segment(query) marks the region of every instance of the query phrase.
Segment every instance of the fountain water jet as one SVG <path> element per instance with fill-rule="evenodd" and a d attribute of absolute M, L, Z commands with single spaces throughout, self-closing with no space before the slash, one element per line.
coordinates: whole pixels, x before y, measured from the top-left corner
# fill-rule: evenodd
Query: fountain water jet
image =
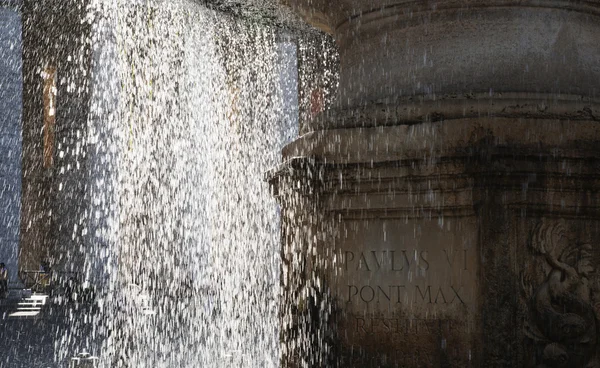
<path fill-rule="evenodd" d="M 48 255 L 54 272 L 73 272 L 55 280 L 67 290 L 72 283 L 90 285 L 91 289 L 58 293 L 52 310 L 68 319 L 58 324 L 55 348 L 56 362 L 63 362 L 84 349 L 99 357 L 101 366 L 118 367 L 278 366 L 278 305 L 279 285 L 278 215 L 263 174 L 277 162 L 277 150 L 296 133 L 295 48 L 286 40 L 288 29 L 252 19 L 232 17 L 189 1 L 155 1 L 133 2 L 97 0 L 68 4 L 58 1 L 45 8 L 27 0 L 24 4 L 28 86 L 37 86 L 37 72 L 50 62 L 57 69 L 56 143 L 52 168 L 40 168 L 38 159 L 44 148 L 38 142 L 36 106 L 29 107 L 26 127 L 27 163 L 30 169 L 24 179 L 30 189 L 22 202 L 45 204 L 24 213 L 25 224 L 37 218 L 26 231 L 22 261 L 35 267 L 41 251 Z M 32 87 L 27 93 L 28 104 L 40 103 L 42 92 Z M 69 20 L 58 27 L 56 21 L 65 9 L 72 10 Z M 56 27 L 49 40 L 40 33 L 43 27 Z M 92 296 L 93 304 L 81 295 Z"/>

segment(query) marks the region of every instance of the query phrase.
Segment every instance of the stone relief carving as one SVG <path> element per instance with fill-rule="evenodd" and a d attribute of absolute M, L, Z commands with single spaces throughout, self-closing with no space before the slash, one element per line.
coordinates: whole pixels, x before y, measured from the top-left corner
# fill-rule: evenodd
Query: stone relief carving
<path fill-rule="evenodd" d="M 528 312 L 524 325 L 524 332 L 535 348 L 535 357 L 529 365 L 538 368 L 600 368 L 598 352 L 600 331 L 599 284 L 592 256 L 592 245 L 574 237 L 567 230 L 564 220 L 544 220 L 539 221 L 530 235 L 529 246 L 534 256 L 534 261 L 521 275 L 522 285 Z"/>

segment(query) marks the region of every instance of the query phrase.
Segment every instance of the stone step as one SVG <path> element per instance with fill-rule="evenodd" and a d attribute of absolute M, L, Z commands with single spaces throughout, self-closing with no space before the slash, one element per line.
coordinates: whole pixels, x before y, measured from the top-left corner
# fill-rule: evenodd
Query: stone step
<path fill-rule="evenodd" d="M 25 303 L 32 303 L 45 304 L 46 302 L 46 300 L 44 299 L 39 299 L 25 298 L 21 298 L 20 300 Z"/>
<path fill-rule="evenodd" d="M 24 303 L 21 302 L 16 304 L 16 306 L 20 308 L 33 307 L 40 307 L 46 304 L 42 303 Z"/>
<path fill-rule="evenodd" d="M 33 317 L 37 317 L 40 313 L 40 311 L 16 311 L 8 314 L 8 318 L 25 318 L 29 317 L 29 318 Z"/>
<path fill-rule="evenodd" d="M 15 309 L 20 311 L 31 310 L 41 310 L 42 308 L 41 306 L 37 307 L 23 307 L 19 306 Z"/>
<path fill-rule="evenodd" d="M 32 299 L 26 298 L 28 299 L 20 299 L 22 304 L 46 304 L 46 300 L 42 300 Z"/>
<path fill-rule="evenodd" d="M 43 309 L 47 304 L 50 296 L 43 294 L 31 294 L 29 290 L 21 291 L 23 292 L 16 292 L 12 294 L 12 298 L 2 300 L 0 306 L 2 307 L 4 316 L 10 318 L 34 318 L 40 315 Z M 24 298 L 23 295 L 27 295 Z"/>

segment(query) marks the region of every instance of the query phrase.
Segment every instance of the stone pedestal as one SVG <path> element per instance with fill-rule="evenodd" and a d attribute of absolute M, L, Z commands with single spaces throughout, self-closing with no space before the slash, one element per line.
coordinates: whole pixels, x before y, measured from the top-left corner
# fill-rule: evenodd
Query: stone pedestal
<path fill-rule="evenodd" d="M 270 178 L 282 206 L 282 284 L 282 326 L 284 366 L 397 367 L 595 367 L 599 365 L 600 288 L 600 198 L 598 194 L 600 86 L 600 1 L 449 1 L 423 2 L 290 0 L 291 5 L 310 22 L 335 35 L 340 51 L 340 88 L 337 106 L 305 124 L 304 134 L 284 149 L 282 165 Z"/>

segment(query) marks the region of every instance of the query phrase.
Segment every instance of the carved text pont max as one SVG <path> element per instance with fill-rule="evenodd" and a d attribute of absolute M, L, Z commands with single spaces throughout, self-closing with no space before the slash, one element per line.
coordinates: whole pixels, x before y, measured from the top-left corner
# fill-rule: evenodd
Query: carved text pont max
<path fill-rule="evenodd" d="M 412 273 L 423 276 L 439 267 L 469 271 L 468 263 L 469 249 L 456 250 L 448 249 L 441 249 L 436 252 L 422 249 L 401 249 L 395 250 L 385 249 L 383 250 L 367 250 L 359 252 L 346 250 L 341 253 L 342 267 L 344 271 L 366 276 L 373 273 L 384 273 L 393 275 L 390 279 L 403 280 L 399 282 L 384 284 L 364 284 L 348 283 L 345 292 L 345 303 L 397 303 L 454 304 L 452 303 L 466 304 L 467 300 L 464 294 L 463 285 L 435 285 L 426 283 L 412 284 L 406 275 Z M 434 263 L 431 257 L 438 257 Z"/>

